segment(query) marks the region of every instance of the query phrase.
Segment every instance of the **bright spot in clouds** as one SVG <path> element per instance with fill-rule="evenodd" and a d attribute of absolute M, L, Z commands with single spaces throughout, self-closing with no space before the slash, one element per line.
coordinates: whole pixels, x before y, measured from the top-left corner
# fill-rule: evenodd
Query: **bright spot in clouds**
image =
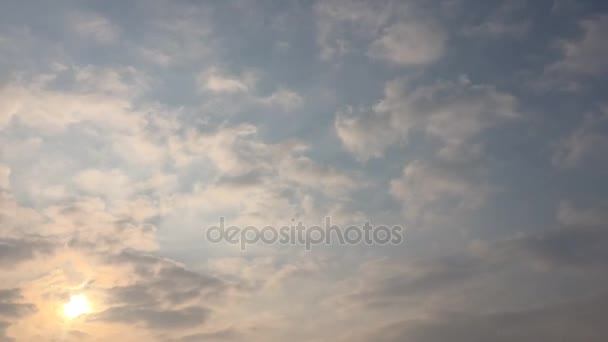
<path fill-rule="evenodd" d="M 86 313 L 90 312 L 90 307 L 89 303 L 87 299 L 84 295 L 77 295 L 71 297 L 69 302 L 64 305 L 64 312 L 67 318 L 71 319 L 79 316 Z"/>

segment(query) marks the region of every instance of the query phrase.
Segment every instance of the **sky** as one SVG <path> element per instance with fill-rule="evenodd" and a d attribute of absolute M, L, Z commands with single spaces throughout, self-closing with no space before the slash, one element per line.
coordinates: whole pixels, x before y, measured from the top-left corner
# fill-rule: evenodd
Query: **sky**
<path fill-rule="evenodd" d="M 167 1 L 28 1 L 6 0 L 0 4 L 0 341 L 345 341 L 366 342 L 605 341 L 608 336 L 608 104 L 608 3 L 604 1 L 544 0 L 483 0 Z M 321 225 L 327 219 L 342 228 L 366 223 L 402 227 L 403 242 L 396 244 L 317 244 L 307 250 L 302 244 L 254 243 L 243 249 L 237 244 L 210 241 L 205 233 L 223 218 L 233 226 Z"/>

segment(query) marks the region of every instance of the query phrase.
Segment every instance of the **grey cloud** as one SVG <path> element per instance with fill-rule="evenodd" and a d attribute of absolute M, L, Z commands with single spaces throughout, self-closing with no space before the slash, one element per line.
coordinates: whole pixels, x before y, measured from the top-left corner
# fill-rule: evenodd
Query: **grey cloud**
<path fill-rule="evenodd" d="M 11 267 L 18 263 L 33 259 L 39 256 L 52 254 L 57 246 L 48 239 L 40 238 L 0 238 L 0 267 Z"/>
<path fill-rule="evenodd" d="M 37 311 L 37 309 L 35 305 L 27 303 L 21 303 L 22 298 L 20 289 L 14 288 L 10 289 L 0 289 L 0 317 L 7 319 L 17 319 L 22 317 L 33 313 Z"/>
<path fill-rule="evenodd" d="M 204 324 L 213 311 L 207 305 L 213 302 L 221 302 L 223 296 L 233 285 L 213 276 L 202 273 L 192 271 L 168 259 L 131 250 L 126 250 L 107 258 L 110 264 L 130 265 L 139 279 L 129 285 L 103 289 L 107 294 L 110 307 L 104 311 L 91 316 L 90 320 L 118 323 L 133 324 L 141 323 L 152 329 L 169 330 L 198 326 Z"/>
<path fill-rule="evenodd" d="M 608 330 L 606 315 L 606 308 L 608 304 L 608 295 L 603 294 L 597 297 L 539 308 L 515 311 L 481 314 L 453 313 L 425 320 L 413 320 L 389 324 L 358 340 L 366 341 L 390 342 L 395 341 L 429 342 L 450 341 L 457 342 L 464 341 L 471 342 L 494 341 L 498 342 L 517 341 L 527 342 L 544 341 L 558 341 L 571 342 L 580 341 L 597 342 L 604 341 Z"/>
<path fill-rule="evenodd" d="M 604 156 L 608 153 L 608 107 L 604 107 L 597 113 L 590 113 L 585 115 L 580 125 L 573 130 L 571 134 L 562 139 L 558 144 L 555 150 L 552 161 L 557 166 L 569 168 L 579 166 L 584 162 L 595 162 L 596 165 L 604 160 Z"/>
<path fill-rule="evenodd" d="M 187 342 L 210 341 L 223 341 L 238 340 L 241 335 L 238 331 L 232 328 L 227 328 L 229 329 L 224 329 L 219 331 L 202 333 L 184 336 L 176 340 L 176 342 Z"/>
<path fill-rule="evenodd" d="M 487 251 L 489 258 L 496 260 L 508 260 L 535 261 L 548 267 L 559 268 L 567 267 L 576 270 L 600 270 L 608 265 L 608 228 L 605 224 L 599 227 L 576 227 L 562 228 L 535 235 L 518 238 L 497 243 Z"/>
<path fill-rule="evenodd" d="M 469 26 L 465 26 L 463 30 L 464 35 L 474 38 L 491 38 L 495 39 L 516 38 L 523 38 L 529 32 L 531 25 L 530 20 L 527 16 L 526 12 L 527 6 L 527 2 L 517 1 L 508 1 L 502 1 L 498 7 L 497 5 L 489 15 L 479 22 Z"/>
<path fill-rule="evenodd" d="M 12 341 L 14 340 L 6 335 L 6 331 L 14 321 L 24 318 L 26 316 L 36 313 L 37 309 L 36 305 L 29 303 L 23 303 L 23 297 L 19 288 L 8 288 L 6 289 L 0 289 L 0 341 Z"/>
<path fill-rule="evenodd" d="M 608 33 L 608 15 L 599 15 L 581 20 L 579 24 L 582 32 L 581 36 L 577 39 L 560 41 L 559 45 L 563 53 L 563 59 L 549 67 L 548 72 L 562 72 L 569 73 L 595 75 L 604 73 L 608 68 L 608 47 L 603 42 L 605 37 Z"/>
<path fill-rule="evenodd" d="M 10 323 L 4 321 L 0 321 L 0 341 L 5 342 L 13 342 L 14 340 L 6 335 L 6 331 L 7 329 L 10 325 Z"/>
<path fill-rule="evenodd" d="M 485 244 L 474 248 L 469 252 L 397 264 L 369 264 L 364 267 L 358 280 L 359 286 L 333 299 L 343 305 L 376 308 L 414 303 L 422 304 L 435 297 L 449 296 L 449 293 L 459 292 L 467 302 L 475 302 L 477 296 L 482 296 L 478 289 L 466 293 L 465 288 L 480 288 L 486 291 L 503 291 L 512 286 L 514 292 L 518 284 L 511 276 L 517 273 L 517 279 L 524 279 L 529 276 L 538 276 L 536 281 L 547 281 L 549 273 L 564 274 L 583 280 L 594 276 L 596 283 L 600 278 L 596 277 L 608 266 L 608 230 L 605 225 L 601 227 L 574 227 L 560 228 Z M 367 272 L 379 266 L 386 267 L 386 272 L 370 276 Z M 607 277 L 599 283 L 590 284 L 589 288 L 599 290 L 607 281 Z M 528 290 L 534 291 L 534 286 L 529 286 Z M 559 284 L 551 284 L 555 290 Z"/>
<path fill-rule="evenodd" d="M 589 208 L 579 208 L 566 201 L 560 203 L 558 211 L 557 218 L 560 223 L 566 226 L 578 226 L 589 227 L 605 225 L 608 220 L 608 202 L 603 202 L 596 206 Z"/>
<path fill-rule="evenodd" d="M 163 309 L 133 306 L 120 306 L 118 307 L 113 307 L 91 317 L 93 321 L 98 320 L 107 322 L 122 323 L 143 323 L 148 327 L 154 329 L 176 329 L 196 326 L 201 325 L 206 321 L 210 313 L 208 309 L 197 306 L 192 306 L 179 309 Z"/>

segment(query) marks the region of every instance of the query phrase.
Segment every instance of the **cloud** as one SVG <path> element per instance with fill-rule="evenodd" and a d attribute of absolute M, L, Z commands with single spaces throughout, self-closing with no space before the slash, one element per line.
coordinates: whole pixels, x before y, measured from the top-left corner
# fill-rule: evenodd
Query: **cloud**
<path fill-rule="evenodd" d="M 188 307 L 180 309 L 170 310 L 157 310 L 144 308 L 113 307 L 95 316 L 94 320 L 99 320 L 107 322 L 132 323 L 143 322 L 148 327 L 154 329 L 176 329 L 201 325 L 204 323 L 209 313 L 204 308 L 198 307 Z"/>
<path fill-rule="evenodd" d="M 451 160 L 468 159 L 479 146 L 473 145 L 471 150 L 470 140 L 487 128 L 520 116 L 517 110 L 518 102 L 512 95 L 499 91 L 492 86 L 472 84 L 465 76 L 457 82 L 449 81 L 440 81 L 430 85 L 413 87 L 403 80 L 398 79 L 389 82 L 385 85 L 384 98 L 369 110 L 360 113 L 351 109 L 336 112 L 335 129 L 344 147 L 362 161 L 381 156 L 386 148 L 392 145 L 406 143 L 411 132 L 418 129 L 429 136 L 440 140 L 444 146 L 439 152 L 439 156 Z"/>
<path fill-rule="evenodd" d="M 381 258 L 363 263 L 352 277 L 339 282 L 335 294 L 324 303 L 328 307 L 340 308 L 337 314 L 354 319 L 372 319 L 377 322 L 394 322 L 370 328 L 366 327 L 342 333 L 342 340 L 369 341 L 442 341 L 453 338 L 458 341 L 517 340 L 531 341 L 560 338 L 570 342 L 585 338 L 591 341 L 599 341 L 606 333 L 601 318 L 606 299 L 605 288 L 608 278 L 600 271 L 606 267 L 607 258 L 606 247 L 607 235 L 606 224 L 599 226 L 574 226 L 551 228 L 535 233 L 524 233 L 492 242 L 475 241 L 468 250 L 436 256 L 397 261 L 390 258 Z M 571 321 L 572 313 L 589 318 L 579 321 Z M 570 281 L 580 284 L 572 287 Z"/>
<path fill-rule="evenodd" d="M 32 314 L 36 312 L 36 306 L 32 304 L 25 304 L 20 302 L 23 298 L 21 295 L 20 289 L 14 288 L 8 289 L 0 289 L 0 317 L 4 319 L 18 319 L 24 316 Z"/>
<path fill-rule="evenodd" d="M 48 134 L 57 134 L 70 125 L 85 122 L 92 122 L 103 128 L 132 132 L 141 128 L 144 123 L 141 113 L 134 115 L 130 103 L 134 90 L 140 89 L 145 82 L 133 75 L 133 69 L 115 70 L 92 67 L 68 69 L 50 75 L 49 80 L 28 80 L 31 82 L 14 82 L 0 89 L 0 104 L 4 109 L 0 129 L 5 128 L 14 120 L 19 120 L 20 124 L 41 130 Z M 73 87 L 70 91 L 61 91 L 54 89 L 52 81 L 59 76 L 74 78 L 68 84 Z"/>
<path fill-rule="evenodd" d="M 0 288 L 0 341 L 14 341 L 6 335 L 6 330 L 11 326 L 12 322 L 19 320 L 36 313 L 37 309 L 36 305 L 29 303 L 23 303 L 23 297 L 21 294 L 21 289 L 17 288 Z"/>
<path fill-rule="evenodd" d="M 212 311 L 208 306 L 221 301 L 229 289 L 234 287 L 216 277 L 202 273 L 195 272 L 171 260 L 131 250 L 124 250 L 118 254 L 108 256 L 107 262 L 114 265 L 127 266 L 137 275 L 137 280 L 127 285 L 120 286 L 104 289 L 107 297 L 108 307 L 90 317 L 90 321 L 98 321 L 129 324 L 140 322 L 152 329 L 169 330 L 200 326 L 206 322 Z"/>
<path fill-rule="evenodd" d="M 388 20 L 391 13 L 391 8 L 386 1 L 371 2 L 356 0 L 334 0 L 332 1 L 325 1 L 315 4 L 314 9 L 316 17 L 317 35 L 317 43 L 320 48 L 320 55 L 322 59 L 329 60 L 335 57 L 339 57 L 349 52 L 352 48 L 353 40 L 358 37 L 368 38 L 373 37 Z"/>
<path fill-rule="evenodd" d="M 214 332 L 200 333 L 184 336 L 178 339 L 177 341 L 182 342 L 212 341 L 226 341 L 235 340 L 239 338 L 240 336 L 239 332 L 234 329 L 226 329 L 220 330 Z"/>
<path fill-rule="evenodd" d="M 213 68 L 200 74 L 197 79 L 199 89 L 209 91 L 215 93 L 245 93 L 249 92 L 251 88 L 255 86 L 257 79 L 254 73 L 248 72 L 240 76 L 230 75 L 224 73 L 216 68 Z"/>
<path fill-rule="evenodd" d="M 465 26 L 463 30 L 463 35 L 474 38 L 491 38 L 495 39 L 514 38 L 522 38 L 530 31 L 531 23 L 526 17 L 526 5 L 524 2 L 512 1 L 504 1 L 492 11 L 490 15 L 486 17 L 478 23 L 469 26 Z"/>
<path fill-rule="evenodd" d="M 437 61 L 443 53 L 447 35 L 433 19 L 422 10 L 422 6 L 418 6 L 413 2 L 402 2 L 380 1 L 373 2 L 354 0 L 336 0 L 321 2 L 315 5 L 317 33 L 317 43 L 320 49 L 320 55 L 323 60 L 330 60 L 359 50 L 366 51 L 369 57 L 394 65 L 407 66 L 421 66 Z"/>
<path fill-rule="evenodd" d="M 248 71 L 244 72 L 239 75 L 230 74 L 215 67 L 201 73 L 197 78 L 198 89 L 203 93 L 211 93 L 217 96 L 223 95 L 227 98 L 214 97 L 214 101 L 218 103 L 217 106 L 223 107 L 230 106 L 239 106 L 248 107 L 254 105 L 275 108 L 279 108 L 286 111 L 291 111 L 301 106 L 304 101 L 303 97 L 294 91 L 284 87 L 279 87 L 273 91 L 268 95 L 259 94 L 258 88 L 259 78 L 259 73 L 252 71 Z"/>
<path fill-rule="evenodd" d="M 608 137 L 605 133 L 605 130 L 608 125 L 608 109 L 604 108 L 598 113 L 592 113 L 585 115 L 583 120 L 579 126 L 568 136 L 560 141 L 557 145 L 552 160 L 555 165 L 568 168 L 577 166 L 586 161 L 600 161 L 608 152 Z"/>
<path fill-rule="evenodd" d="M 11 338 L 9 338 L 6 334 L 6 330 L 10 325 L 10 323 L 4 321 L 0 321 L 0 338 L 2 341 L 11 342 L 15 340 Z"/>
<path fill-rule="evenodd" d="M 568 202 L 561 202 L 559 208 L 557 218 L 560 223 L 567 226 L 582 226 L 586 227 L 601 226 L 608 222 L 608 203 L 602 203 L 595 207 L 587 208 L 580 208 L 573 206 Z"/>
<path fill-rule="evenodd" d="M 92 39 L 99 43 L 107 44 L 110 43 L 114 43 L 118 40 L 120 35 L 118 27 L 108 19 L 98 14 L 91 12 L 72 12 L 68 17 L 68 22 L 72 30 L 77 34 L 83 37 Z"/>
<path fill-rule="evenodd" d="M 47 256 L 53 253 L 57 246 L 48 239 L 42 238 L 0 238 L 0 267 L 5 268 L 12 267 L 21 262 L 29 261 L 39 256 Z"/>
<path fill-rule="evenodd" d="M 283 88 L 278 89 L 269 95 L 265 97 L 261 97 L 257 100 L 261 103 L 268 106 L 281 108 L 287 111 L 290 111 L 299 107 L 303 104 L 304 100 L 299 94 L 291 90 Z"/>
<path fill-rule="evenodd" d="M 608 296 L 601 295 L 588 299 L 568 302 L 551 306 L 515 311 L 507 311 L 494 313 L 478 314 L 451 313 L 438 318 L 412 320 L 388 324 L 379 328 L 374 332 L 360 338 L 357 340 L 387 342 L 394 341 L 435 342 L 450 340 L 455 342 L 466 341 L 472 342 L 491 341 L 511 341 L 515 340 L 529 342 L 541 340 L 559 340 L 571 342 L 583 340 L 593 342 L 603 341 L 608 331 L 603 321 L 604 307 L 608 302 Z M 572 320 L 573 315 L 582 319 Z"/>
<path fill-rule="evenodd" d="M 608 32 L 608 15 L 598 15 L 593 17 L 581 20 L 579 24 L 582 31 L 581 37 L 577 39 L 567 40 L 561 40 L 558 45 L 563 54 L 563 58 L 549 67 L 547 72 L 567 73 L 583 75 L 598 75 L 604 73 L 608 67 L 608 48 L 603 42 L 605 37 Z"/>
<path fill-rule="evenodd" d="M 370 57 L 379 59 L 393 64 L 405 66 L 412 65 L 422 65 L 434 62 L 440 58 L 443 52 L 445 42 L 447 38 L 444 32 L 435 26 L 427 22 L 422 22 L 406 21 L 390 26 L 384 30 L 381 37 L 377 38 L 371 45 L 368 53 Z"/>
<path fill-rule="evenodd" d="M 461 211 L 467 211 L 478 208 L 484 203 L 493 190 L 491 185 L 483 183 L 483 170 L 475 167 L 436 163 L 416 160 L 408 164 L 403 168 L 402 175 L 390 182 L 390 194 L 402 203 L 404 216 L 413 222 L 432 222 L 450 217 L 453 221 L 455 214 Z"/>

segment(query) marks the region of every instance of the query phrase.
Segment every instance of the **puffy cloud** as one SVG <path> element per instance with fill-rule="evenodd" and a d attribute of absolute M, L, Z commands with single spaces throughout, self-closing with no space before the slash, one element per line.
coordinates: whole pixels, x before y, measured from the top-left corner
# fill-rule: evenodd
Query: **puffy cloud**
<path fill-rule="evenodd" d="M 414 161 L 404 166 L 402 176 L 390 182 L 390 193 L 402 203 L 404 215 L 414 222 L 430 222 L 450 217 L 454 219 L 454 215 L 460 211 L 475 209 L 481 206 L 492 191 L 492 186 L 483 182 L 483 170 L 473 167 L 463 167 L 459 165 L 444 164 L 421 161 Z"/>
<path fill-rule="evenodd" d="M 130 101 L 134 90 L 141 89 L 143 81 L 133 74 L 133 69 L 126 69 L 124 77 L 122 71 L 85 67 L 65 71 L 67 77 L 73 77 L 73 91 L 59 91 L 53 88 L 49 81 L 38 82 L 35 79 L 26 84 L 13 83 L 0 89 L 0 103 L 3 109 L 3 117 L 0 123 L 6 127 L 13 120 L 17 120 L 22 124 L 51 134 L 61 132 L 70 125 L 85 122 L 92 122 L 104 128 L 125 132 L 136 131 L 144 125 L 143 114 L 133 110 Z M 51 75 L 51 80 L 63 74 L 59 72 Z"/>
<path fill-rule="evenodd" d="M 280 88 L 267 96 L 259 98 L 258 101 L 263 104 L 270 106 L 276 106 L 285 110 L 288 111 L 292 110 L 302 105 L 304 99 L 299 94 L 291 90 L 283 88 Z"/>
<path fill-rule="evenodd" d="M 334 57 L 338 57 L 345 54 L 351 50 L 351 40 L 357 36 L 368 37 L 373 37 L 376 32 L 388 21 L 391 12 L 391 8 L 386 1 L 372 3 L 358 0 L 335 0 L 333 1 L 325 1 L 317 3 L 314 9 L 317 17 L 316 21 L 317 29 L 317 43 L 321 49 L 320 53 L 322 59 L 328 60 Z"/>
<path fill-rule="evenodd" d="M 247 93 L 255 84 L 257 77 L 252 72 L 244 73 L 241 77 L 226 74 L 216 68 L 213 68 L 200 74 L 197 79 L 198 85 L 201 90 L 205 90 L 216 93 Z"/>
<path fill-rule="evenodd" d="M 108 19 L 98 14 L 90 12 L 73 12 L 68 17 L 68 22 L 72 30 L 77 34 L 83 37 L 92 39 L 100 43 L 104 43 L 104 44 L 116 42 L 120 36 L 118 27 Z"/>
<path fill-rule="evenodd" d="M 498 91 L 493 86 L 472 84 L 466 77 L 462 77 L 458 82 L 442 81 L 426 86 L 412 87 L 402 80 L 391 81 L 386 84 L 383 99 L 370 110 L 362 114 L 351 111 L 340 111 L 336 114 L 335 127 L 338 135 L 344 146 L 360 160 L 364 161 L 373 157 L 380 157 L 386 148 L 396 143 L 405 143 L 412 131 L 419 130 L 434 138 L 438 138 L 445 146 L 438 154 L 446 159 L 464 159 L 471 154 L 469 148 L 470 140 L 480 133 L 483 129 L 520 116 L 517 110 L 518 102 L 512 95 Z M 478 145 L 473 145 L 472 150 L 479 149 Z"/>
<path fill-rule="evenodd" d="M 258 73 L 251 71 L 244 72 L 240 75 L 236 75 L 230 74 L 217 68 L 212 68 L 201 73 L 197 78 L 197 83 L 199 91 L 228 96 L 227 100 L 234 105 L 234 101 L 241 103 L 245 106 L 252 105 L 260 105 L 270 107 L 280 108 L 286 111 L 290 111 L 295 109 L 302 105 L 304 98 L 294 91 L 284 87 L 279 87 L 268 95 L 262 95 L 258 94 L 257 84 L 259 79 Z"/>
<path fill-rule="evenodd" d="M 420 22 L 407 21 L 395 24 L 385 29 L 380 37 L 375 40 L 370 46 L 369 55 L 374 58 L 386 61 L 393 64 L 408 66 L 409 65 L 422 65 L 431 63 L 439 59 L 442 55 L 446 39 L 446 35 L 442 30 L 427 22 Z"/>
<path fill-rule="evenodd" d="M 373 2 L 354 0 L 323 1 L 315 5 L 315 9 L 317 29 L 317 44 L 319 45 L 321 58 L 327 60 L 358 50 L 367 51 L 368 56 L 394 65 L 409 66 L 420 66 L 434 62 L 440 58 L 443 53 L 447 35 L 434 20 L 413 2 L 403 2 L 379 1 Z"/>

